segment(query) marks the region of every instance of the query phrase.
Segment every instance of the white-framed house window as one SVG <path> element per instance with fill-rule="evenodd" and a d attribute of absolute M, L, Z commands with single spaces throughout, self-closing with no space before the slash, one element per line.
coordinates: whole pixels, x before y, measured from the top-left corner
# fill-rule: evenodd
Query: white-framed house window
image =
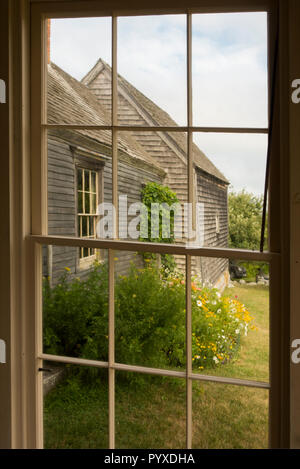
<path fill-rule="evenodd" d="M 78 167 L 76 168 L 77 180 L 77 227 L 78 237 L 83 238 L 94 239 L 96 238 L 97 204 L 97 192 L 98 188 L 97 179 L 97 172 L 93 170 Z M 79 259 L 81 264 L 86 261 L 90 262 L 96 258 L 95 249 L 81 247 L 79 250 Z"/>
<path fill-rule="evenodd" d="M 75 189 L 76 193 L 75 202 L 76 219 L 75 223 L 76 227 L 76 233 L 78 237 L 92 240 L 97 238 L 96 229 L 98 219 L 97 212 L 97 208 L 103 199 L 103 170 L 105 163 L 105 158 L 98 155 L 91 154 L 83 149 L 73 148 L 72 149 L 74 157 L 75 167 Z M 78 247 L 78 253 L 77 266 L 79 270 L 87 269 L 91 267 L 95 260 L 101 260 L 101 255 L 100 250 L 88 247 Z"/>
<path fill-rule="evenodd" d="M 192 397 L 193 383 L 204 381 L 221 383 L 227 385 L 256 388 L 270 393 L 270 430 L 269 439 L 271 447 L 282 446 L 283 418 L 279 409 L 279 402 L 283 402 L 282 373 L 279 363 L 282 353 L 282 341 L 279 328 L 282 313 L 280 309 L 281 299 L 279 285 L 281 273 L 280 266 L 280 243 L 273 234 L 278 232 L 279 217 L 274 217 L 274 207 L 278 201 L 274 182 L 278 173 L 280 155 L 274 149 L 270 188 L 271 197 L 270 210 L 270 230 L 272 234 L 269 251 L 265 252 L 188 245 L 184 246 L 121 241 L 116 235 L 110 240 L 97 240 L 95 227 L 97 205 L 101 199 L 100 192 L 104 189 L 99 186 L 101 167 L 85 164 L 87 155 L 75 157 L 77 206 L 76 211 L 78 237 L 49 236 L 45 220 L 47 212 L 46 200 L 44 187 L 47 187 L 46 172 L 39 178 L 47 157 L 46 153 L 41 157 L 40 149 L 47 131 L 54 126 L 60 130 L 76 129 L 88 133 L 94 130 L 111 132 L 112 185 L 111 198 L 118 214 L 118 137 L 123 132 L 167 132 L 171 128 L 162 126 L 143 127 L 134 125 L 124 126 L 118 119 L 118 73 L 117 66 L 118 12 L 114 1 L 111 6 L 112 34 L 111 122 L 108 126 L 101 122 L 47 122 L 44 111 L 46 104 L 44 83 L 46 79 L 44 50 L 46 42 L 46 18 L 72 15 L 93 16 L 99 7 L 98 2 L 89 4 L 89 8 L 79 1 L 76 12 L 70 3 L 54 2 L 52 6 L 39 4 L 32 10 L 32 89 L 38 90 L 33 94 L 32 147 L 33 186 L 31 239 L 37 246 L 31 265 L 41 265 L 41 244 L 79 247 L 79 264 L 89 263 L 95 256 L 95 250 L 108 249 L 108 361 L 81 359 L 63 355 L 52 356 L 44 353 L 42 345 L 43 332 L 41 327 L 42 305 L 40 299 L 41 285 L 37 271 L 35 278 L 32 313 L 34 317 L 36 344 L 32 362 L 34 367 L 38 364 L 41 370 L 45 360 L 108 369 L 108 419 L 109 448 L 115 448 L 115 371 L 155 374 L 186 380 L 186 448 L 192 448 L 193 440 Z M 192 260 L 194 256 L 212 259 L 233 259 L 271 263 L 271 296 L 270 381 L 265 381 L 213 375 L 194 372 L 192 366 Z M 118 362 L 115 356 L 115 309 L 114 292 L 116 251 L 149 252 L 185 256 L 186 306 L 185 326 L 186 342 L 186 363 L 182 372 Z M 268 134 L 269 128 L 194 126 L 192 116 L 192 21 L 193 11 L 174 7 L 173 11 L 186 13 L 187 77 L 187 126 L 179 127 L 174 130 L 187 133 L 187 160 L 188 200 L 195 210 L 195 183 L 193 145 L 193 134 L 198 132 L 221 133 L 255 133 Z M 37 447 L 43 447 L 42 376 L 36 372 L 32 396 L 36 417 L 31 429 Z M 273 2 L 267 2 L 267 9 L 270 13 L 269 43 L 274 45 L 275 28 Z M 251 3 L 243 0 L 237 2 L 234 11 L 251 11 Z M 201 1 L 197 12 L 207 11 L 207 4 Z M 160 13 L 168 13 L 170 9 L 159 6 L 156 11 Z M 274 60 L 274 51 L 271 46 L 269 60 L 271 67 Z M 220 223 L 216 215 L 215 228 L 216 234 L 220 229 Z M 266 9 L 265 2 L 258 2 L 262 11 Z M 210 6 L 212 12 L 218 11 L 218 6 Z"/>

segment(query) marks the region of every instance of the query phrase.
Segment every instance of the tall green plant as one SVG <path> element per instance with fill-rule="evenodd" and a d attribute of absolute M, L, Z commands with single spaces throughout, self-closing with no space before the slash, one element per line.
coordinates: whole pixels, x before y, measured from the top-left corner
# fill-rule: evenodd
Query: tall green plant
<path fill-rule="evenodd" d="M 142 202 L 147 207 L 148 237 L 146 238 L 141 237 L 140 240 L 143 241 L 163 243 L 174 243 L 175 239 L 174 226 L 174 210 L 169 211 L 168 207 L 172 207 L 172 205 L 180 203 L 175 193 L 168 186 L 164 186 L 154 182 L 148 182 L 142 190 Z M 154 237 L 152 235 L 152 227 L 151 210 L 152 204 L 159 204 L 161 209 L 159 213 L 159 229 L 158 236 Z M 167 270 L 167 272 L 173 271 L 176 265 L 173 255 L 163 254 L 161 259 L 163 270 Z M 169 229 L 169 237 L 163 237 L 164 232 L 164 228 Z M 155 257 L 147 252 L 144 257 L 148 259 Z M 166 222 L 170 222 L 169 228 L 165 226 Z"/>
<path fill-rule="evenodd" d="M 184 276 L 179 273 L 171 274 L 166 278 L 162 278 L 156 266 L 149 263 L 147 267 L 139 270 L 133 263 L 127 275 L 116 278 L 115 291 L 115 352 L 116 360 L 121 363 L 154 367 L 181 367 L 185 365 L 185 309 L 186 305 Z M 51 289 L 46 279 L 44 285 L 44 349 L 46 353 L 108 361 L 108 315 L 107 264 L 95 265 L 95 267 L 85 280 L 79 281 L 66 272 L 59 283 Z M 248 333 L 248 329 L 253 328 L 252 318 L 246 307 L 237 300 L 224 297 L 215 289 L 204 287 L 194 279 L 191 286 L 193 326 L 192 344 L 193 356 L 193 366 L 198 369 L 213 367 L 229 360 L 236 354 L 241 335 Z"/>
<path fill-rule="evenodd" d="M 44 337 L 44 347 L 47 352 L 54 354 L 88 358 L 95 355 L 101 360 L 107 360 L 108 301 L 108 275 L 106 263 L 95 263 L 94 267 L 85 280 L 72 277 L 67 267 L 57 284 L 51 289 L 48 279 L 44 279 L 43 290 L 43 315 Z"/>
<path fill-rule="evenodd" d="M 142 200 L 143 204 L 147 207 L 148 211 L 147 215 L 148 219 L 148 236 L 147 241 L 154 242 L 158 242 L 173 243 L 175 238 L 174 231 L 174 214 L 171 210 L 170 217 L 170 234 L 168 238 L 163 238 L 163 223 L 164 219 L 168 219 L 167 213 L 168 209 L 164 208 L 163 203 L 170 207 L 174 204 L 179 203 L 178 199 L 175 193 L 168 186 L 164 186 L 154 182 L 150 182 L 145 185 L 142 191 Z M 159 215 L 159 232 L 157 237 L 152 237 L 151 214 L 151 208 L 152 204 L 160 204 L 162 209 Z M 142 240 L 146 240 L 145 238 L 141 238 Z"/>

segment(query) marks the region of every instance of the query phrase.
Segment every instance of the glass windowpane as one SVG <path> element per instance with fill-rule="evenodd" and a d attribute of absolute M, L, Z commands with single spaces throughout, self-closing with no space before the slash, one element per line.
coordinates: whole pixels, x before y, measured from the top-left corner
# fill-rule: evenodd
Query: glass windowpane
<path fill-rule="evenodd" d="M 87 214 L 91 213 L 90 210 L 90 195 L 89 193 L 85 193 L 85 213 Z"/>
<path fill-rule="evenodd" d="M 78 169 L 77 172 L 77 186 L 78 190 L 82 190 L 82 169 Z"/>
<path fill-rule="evenodd" d="M 91 192 L 96 192 L 96 172 L 92 171 L 91 174 Z"/>
<path fill-rule="evenodd" d="M 82 237 L 86 237 L 88 235 L 87 224 L 87 218 L 88 217 L 84 216 L 82 218 L 82 231 L 81 235 Z"/>
<path fill-rule="evenodd" d="M 85 192 L 89 192 L 90 188 L 90 177 L 89 179 L 90 172 L 88 170 L 84 170 L 84 190 Z"/>
<path fill-rule="evenodd" d="M 78 192 L 78 213 L 83 213 L 83 194 L 82 192 Z"/>

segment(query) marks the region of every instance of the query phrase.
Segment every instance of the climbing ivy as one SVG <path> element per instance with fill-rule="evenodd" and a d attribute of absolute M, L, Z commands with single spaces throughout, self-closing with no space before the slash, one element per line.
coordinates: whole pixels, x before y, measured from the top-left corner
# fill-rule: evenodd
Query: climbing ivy
<path fill-rule="evenodd" d="M 170 207 L 174 204 L 179 203 L 176 193 L 172 191 L 169 187 L 153 182 L 148 182 L 142 190 L 142 202 L 147 208 L 148 228 L 148 238 L 139 237 L 141 241 L 145 241 L 161 243 L 174 243 L 175 238 L 174 229 L 174 212 L 170 211 L 170 228 L 168 237 L 163 237 L 163 224 L 166 219 L 168 222 L 168 217 L 165 216 L 168 209 L 163 205 L 165 204 Z M 152 204 L 160 204 L 159 219 L 159 232 L 156 237 L 152 237 L 151 228 L 151 210 Z M 176 265 L 173 255 L 166 254 L 161 256 L 161 263 L 164 270 L 173 271 Z M 155 256 L 145 252 L 144 258 L 149 259 L 154 258 Z"/>

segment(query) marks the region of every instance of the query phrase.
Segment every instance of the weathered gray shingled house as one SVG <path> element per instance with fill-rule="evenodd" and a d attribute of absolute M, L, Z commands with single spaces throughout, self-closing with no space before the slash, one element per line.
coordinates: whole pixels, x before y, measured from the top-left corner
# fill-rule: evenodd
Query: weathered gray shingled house
<path fill-rule="evenodd" d="M 99 202 L 111 202 L 112 173 L 111 160 L 111 136 L 109 131 L 57 129 L 50 129 L 48 136 L 48 178 L 49 234 L 95 237 L 96 207 Z M 141 191 L 145 182 L 152 181 L 169 186 L 176 194 L 181 203 L 187 202 L 187 148 L 186 135 L 180 132 L 119 132 L 119 157 L 118 174 L 119 194 L 127 194 L 129 204 L 141 200 Z M 80 83 L 54 64 L 48 65 L 48 123 L 64 124 L 110 125 L 111 108 L 111 69 L 101 58 Z M 196 200 L 203 204 L 202 220 L 203 228 L 203 241 L 206 246 L 227 246 L 228 232 L 227 193 L 228 181 L 198 147 L 194 144 L 193 153 L 195 164 Z M 134 125 L 176 127 L 177 125 L 166 113 L 119 75 L 118 84 L 118 116 L 120 125 Z M 86 273 L 95 257 L 93 250 L 84 249 L 55 247 L 49 249 L 44 261 L 44 274 L 56 280 L 64 268 L 68 267 L 77 276 Z M 220 287 L 224 286 L 228 279 L 227 261 L 214 259 L 194 260 L 194 269 L 204 280 Z M 118 256 L 118 272 L 125 272 L 133 255 L 129 253 L 123 253 Z M 142 264 L 142 257 L 134 256 L 135 262 Z M 178 267 L 181 268 L 181 260 L 177 259 Z"/>

